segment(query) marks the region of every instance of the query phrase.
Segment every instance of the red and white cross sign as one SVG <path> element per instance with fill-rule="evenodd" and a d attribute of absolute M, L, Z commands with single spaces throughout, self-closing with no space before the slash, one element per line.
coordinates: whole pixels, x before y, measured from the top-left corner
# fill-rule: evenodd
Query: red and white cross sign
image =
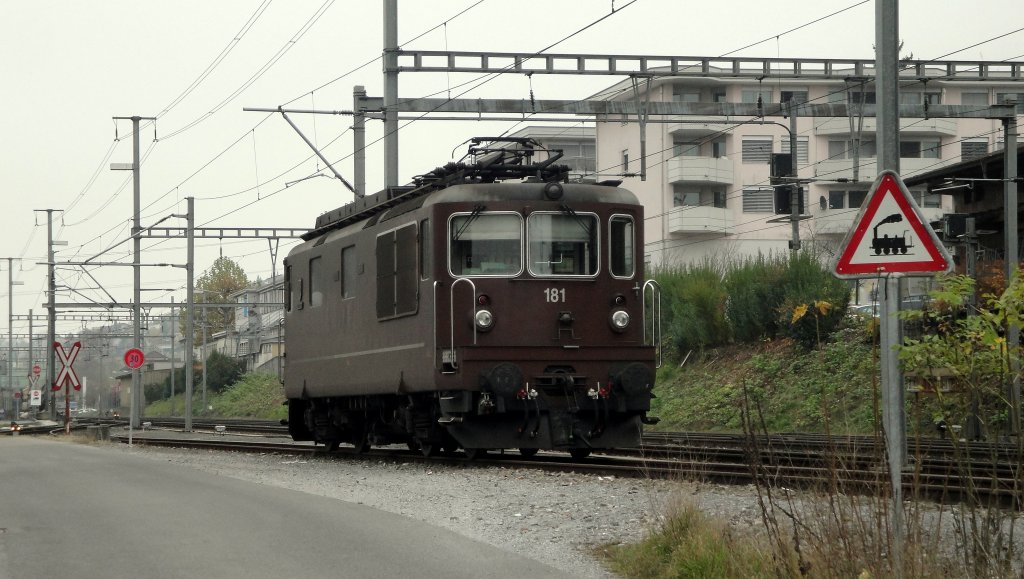
<path fill-rule="evenodd" d="M 81 342 L 74 343 L 69 353 L 65 353 L 62 343 L 54 342 L 54 346 L 55 352 L 63 366 L 56 378 L 52 388 L 55 391 L 60 390 L 68 380 L 75 390 L 80 390 L 81 386 L 79 379 L 73 368 L 73 364 L 81 348 Z"/>

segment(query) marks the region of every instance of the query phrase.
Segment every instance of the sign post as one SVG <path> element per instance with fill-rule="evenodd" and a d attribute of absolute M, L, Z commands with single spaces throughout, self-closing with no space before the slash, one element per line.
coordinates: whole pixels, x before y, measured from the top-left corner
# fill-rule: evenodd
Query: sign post
<path fill-rule="evenodd" d="M 951 271 L 953 260 L 923 216 L 899 175 L 895 171 L 885 170 L 878 175 L 854 222 L 833 265 L 834 275 L 841 279 L 884 278 L 883 298 L 881 302 L 880 335 L 883 426 L 886 437 L 893 502 L 893 524 L 897 556 L 902 548 L 903 536 L 902 505 L 902 472 L 906 462 L 906 423 L 903 378 L 895 351 L 902 339 L 898 313 L 900 309 L 900 281 L 903 276 L 918 276 Z M 898 570 L 900 559 L 896 558 Z"/>
<path fill-rule="evenodd" d="M 133 370 L 140 368 L 143 364 L 145 360 L 145 356 L 142 350 L 135 348 L 128 349 L 124 356 L 124 361 L 126 366 Z M 130 408 L 129 431 L 129 448 L 133 443 L 133 425 L 135 421 L 135 404 L 133 402 Z M 133 391 L 131 395 L 133 401 L 138 394 Z M 141 380 L 140 385 L 141 388 Z"/>
<path fill-rule="evenodd" d="M 76 390 L 81 390 L 81 384 L 77 375 L 73 368 L 73 364 L 81 348 L 81 342 L 75 342 L 70 351 L 66 353 L 61 343 L 55 341 L 53 344 L 54 350 L 62 365 L 62 367 L 55 381 L 52 386 L 52 391 L 58 391 L 64 388 L 65 392 L 65 401 L 64 426 L 65 434 L 70 434 L 70 390 L 72 386 Z"/>

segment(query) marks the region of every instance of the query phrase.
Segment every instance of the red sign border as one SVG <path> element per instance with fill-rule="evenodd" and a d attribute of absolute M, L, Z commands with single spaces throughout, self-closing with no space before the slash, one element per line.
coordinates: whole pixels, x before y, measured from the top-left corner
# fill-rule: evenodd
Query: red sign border
<path fill-rule="evenodd" d="M 145 356 L 143 351 L 137 348 L 131 348 L 125 352 L 124 357 L 124 361 L 126 366 L 131 369 L 137 369 L 141 367 L 145 362 Z M 129 356 L 134 353 L 138 353 L 140 357 L 140 361 L 138 366 L 132 366 L 129 361 Z"/>
<path fill-rule="evenodd" d="M 892 171 L 883 171 L 878 176 L 864 206 L 858 214 L 855 227 L 850 231 L 833 269 L 835 276 L 842 278 L 854 278 L 871 277 L 888 273 L 936 273 L 952 270 L 952 260 L 937 238 L 933 230 L 925 225 L 921 213 L 913 203 L 905 186 L 898 174 Z M 908 262 L 880 262 L 857 264 L 851 264 L 853 254 L 860 245 L 885 196 L 891 192 L 894 199 L 931 259 L 922 261 Z"/>

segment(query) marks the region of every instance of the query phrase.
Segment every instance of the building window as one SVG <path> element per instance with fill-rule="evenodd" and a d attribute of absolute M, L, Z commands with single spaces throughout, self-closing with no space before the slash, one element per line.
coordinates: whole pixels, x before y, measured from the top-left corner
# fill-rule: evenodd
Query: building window
<path fill-rule="evenodd" d="M 809 159 L 809 144 L 808 137 L 798 136 L 797 139 L 797 159 L 798 163 L 808 163 Z M 789 136 L 787 135 L 781 138 L 781 152 L 786 154 L 790 153 L 790 143 Z"/>
<path fill-rule="evenodd" d="M 694 187 L 687 187 L 676 185 L 673 189 L 673 207 L 696 207 L 698 206 L 720 208 L 726 208 L 726 203 L 727 195 L 725 189 L 714 189 Z"/>
<path fill-rule="evenodd" d="M 769 136 L 748 136 L 743 138 L 742 143 L 742 163 L 769 163 L 773 145 L 773 138 Z"/>
<path fill-rule="evenodd" d="M 712 157 L 717 158 L 725 158 L 727 155 L 726 142 L 724 138 L 711 142 L 712 150 Z"/>
<path fill-rule="evenodd" d="M 774 190 L 770 188 L 758 189 L 747 189 L 743 190 L 742 212 L 746 213 L 774 213 Z"/>
<path fill-rule="evenodd" d="M 783 90 L 781 92 L 780 102 L 784 104 L 791 102 L 794 104 L 802 104 L 808 102 L 808 90 L 804 88 L 805 89 Z"/>
<path fill-rule="evenodd" d="M 986 107 L 989 105 L 989 94 L 986 92 L 963 92 L 961 95 L 961 104 Z"/>
<path fill-rule="evenodd" d="M 915 105 L 926 104 L 932 105 L 941 104 L 941 91 L 936 91 L 914 92 L 907 91 L 899 93 L 899 100 L 900 104 L 911 104 Z"/>
<path fill-rule="evenodd" d="M 700 102 L 700 97 L 701 95 L 699 90 L 688 89 L 679 87 L 673 87 L 673 102 L 679 102 L 696 103 Z"/>
<path fill-rule="evenodd" d="M 673 156 L 694 157 L 699 157 L 701 154 L 701 143 L 697 142 L 690 142 L 676 141 L 673 145 Z"/>
<path fill-rule="evenodd" d="M 1000 104 L 1005 104 L 1007 100 L 1013 99 L 1016 100 L 1016 108 L 1018 113 L 1024 113 L 1024 93 L 996 93 L 996 102 Z"/>
<path fill-rule="evenodd" d="M 845 209 L 845 202 L 846 192 L 841 190 L 829 191 L 828 209 Z"/>
<path fill-rule="evenodd" d="M 341 258 L 341 294 L 344 299 L 355 297 L 355 280 L 357 271 L 355 250 L 355 246 L 349 246 L 342 249 Z"/>
<path fill-rule="evenodd" d="M 770 89 L 743 89 L 741 92 L 741 103 L 756 103 L 760 101 L 762 104 L 772 102 L 772 93 Z"/>
<path fill-rule="evenodd" d="M 965 140 L 961 142 L 961 156 L 962 160 L 968 160 L 985 156 L 988 152 L 988 143 L 987 139 L 976 139 L 972 140 Z"/>
<path fill-rule="evenodd" d="M 942 208 L 942 198 L 941 194 L 930 193 L 926 190 L 911 190 L 911 194 L 918 205 L 923 208 Z"/>
<path fill-rule="evenodd" d="M 851 208 L 860 208 L 865 200 L 867 195 L 867 191 L 863 190 L 852 190 L 848 192 L 848 206 Z"/>
<path fill-rule="evenodd" d="M 936 140 L 902 140 L 900 143 L 900 158 L 940 158 L 940 141 Z"/>
<path fill-rule="evenodd" d="M 854 141 L 850 140 L 830 140 L 828 144 L 828 159 L 841 159 L 845 158 L 854 159 Z M 872 158 L 876 156 L 876 151 L 875 142 L 871 140 L 862 140 L 860 144 L 860 158 Z"/>
<path fill-rule="evenodd" d="M 861 104 L 876 104 L 876 93 L 873 91 L 860 92 L 862 91 L 849 91 L 849 103 L 854 105 Z"/>

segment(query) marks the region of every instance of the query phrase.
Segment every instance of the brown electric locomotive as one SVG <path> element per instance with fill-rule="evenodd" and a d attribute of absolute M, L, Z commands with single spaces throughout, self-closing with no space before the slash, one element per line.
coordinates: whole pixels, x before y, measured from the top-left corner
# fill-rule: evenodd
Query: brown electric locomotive
<path fill-rule="evenodd" d="M 286 257 L 286 356 L 285 389 L 289 407 L 288 427 L 294 440 L 312 440 L 336 449 L 343 442 L 361 451 L 372 445 L 403 443 L 426 454 L 463 448 L 470 457 L 490 449 L 517 448 L 527 456 L 541 449 L 566 450 L 579 459 L 594 449 L 637 446 L 643 424 L 657 420 L 647 416 L 654 386 L 660 307 L 657 284 L 643 279 L 643 209 L 633 194 L 612 183 L 569 184 L 567 166 L 554 164 L 561 153 L 552 150 L 543 162 L 533 162 L 538 145 L 529 139 L 473 139 L 468 157 L 417 178 L 411 186 L 387 189 L 320 216 L 314 230 Z"/>

